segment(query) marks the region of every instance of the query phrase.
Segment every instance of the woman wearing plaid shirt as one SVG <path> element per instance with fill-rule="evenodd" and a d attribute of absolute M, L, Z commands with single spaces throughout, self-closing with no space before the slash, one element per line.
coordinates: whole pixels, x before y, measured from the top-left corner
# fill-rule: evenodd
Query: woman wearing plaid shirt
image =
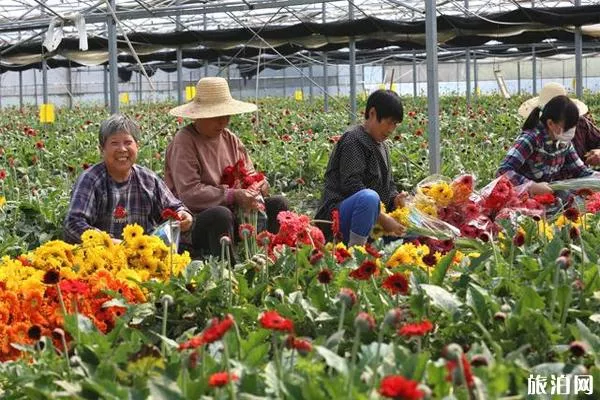
<path fill-rule="evenodd" d="M 519 135 L 502 162 L 497 172 L 497 176 L 505 174 L 515 186 L 525 184 L 531 195 L 550 193 L 554 192 L 548 183 L 553 181 L 588 176 L 596 173 L 586 166 L 579 157 L 572 143 L 579 116 L 578 108 L 567 96 L 561 95 L 553 98 L 541 109 L 536 107 L 529 116 L 523 126 L 523 132 Z"/>

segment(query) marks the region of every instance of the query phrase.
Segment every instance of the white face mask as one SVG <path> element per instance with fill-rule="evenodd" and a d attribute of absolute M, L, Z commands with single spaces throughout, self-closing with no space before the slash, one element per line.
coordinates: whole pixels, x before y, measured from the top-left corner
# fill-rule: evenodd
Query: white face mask
<path fill-rule="evenodd" d="M 567 144 L 571 142 L 575 135 L 576 126 L 566 131 L 563 131 L 562 134 L 558 135 L 557 137 L 557 141 L 562 142 Z"/>

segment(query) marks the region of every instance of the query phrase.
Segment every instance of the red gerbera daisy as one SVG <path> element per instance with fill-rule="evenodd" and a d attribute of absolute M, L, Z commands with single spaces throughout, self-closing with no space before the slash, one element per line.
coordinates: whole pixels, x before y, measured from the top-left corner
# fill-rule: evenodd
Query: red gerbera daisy
<path fill-rule="evenodd" d="M 332 281 L 333 277 L 333 275 L 332 271 L 326 268 L 322 270 L 317 274 L 317 280 L 322 284 L 328 284 Z"/>
<path fill-rule="evenodd" d="M 265 311 L 259 319 L 259 321 L 264 328 L 273 330 L 282 331 L 292 332 L 294 328 L 293 321 L 284 318 L 275 311 Z"/>
<path fill-rule="evenodd" d="M 458 385 L 465 383 L 461 378 L 460 370 L 458 361 L 448 360 L 446 366 L 448 373 L 446 380 L 452 382 Z M 464 376 L 468 386 L 471 387 L 475 384 L 470 364 L 464 353 L 460 355 L 463 367 Z"/>
<path fill-rule="evenodd" d="M 232 381 L 238 381 L 239 379 L 237 375 L 233 373 L 223 372 L 213 373 L 209 378 L 209 386 L 214 387 L 220 387 L 224 386 L 229 383 L 230 379 Z"/>
<path fill-rule="evenodd" d="M 400 294 L 405 295 L 409 292 L 409 283 L 407 278 L 405 274 L 400 273 L 396 273 L 383 280 L 382 287 L 388 291 L 392 295 Z"/>
<path fill-rule="evenodd" d="M 182 219 L 175 210 L 168 208 L 165 209 L 161 211 L 161 218 L 164 220 L 172 219 L 178 221 L 182 221 Z"/>
<path fill-rule="evenodd" d="M 407 379 L 399 375 L 391 375 L 383 378 L 380 385 L 379 392 L 382 396 L 399 400 L 417 400 L 422 399 L 424 395 L 422 391 L 418 389 L 418 382 Z"/>
<path fill-rule="evenodd" d="M 375 262 L 371 260 L 365 260 L 358 268 L 352 271 L 349 275 L 351 277 L 358 280 L 366 280 L 370 279 L 373 274 L 376 274 L 377 270 L 377 266 Z"/>
<path fill-rule="evenodd" d="M 205 330 L 202 334 L 203 342 L 207 344 L 212 343 L 216 341 L 221 339 L 229 329 L 230 329 L 234 322 L 233 316 L 229 314 L 221 321 L 216 318 L 212 319 L 210 324 Z"/>
<path fill-rule="evenodd" d="M 403 326 L 398 330 L 398 334 L 405 336 L 411 337 L 416 336 L 423 336 L 429 332 L 433 330 L 433 324 L 428 320 L 424 320 L 418 323 L 407 324 Z"/>

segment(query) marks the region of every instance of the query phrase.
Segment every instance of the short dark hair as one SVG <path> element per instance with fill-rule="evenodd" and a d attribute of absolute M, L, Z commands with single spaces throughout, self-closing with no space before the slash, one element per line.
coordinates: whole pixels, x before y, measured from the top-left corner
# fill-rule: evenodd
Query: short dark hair
<path fill-rule="evenodd" d="M 391 118 L 396 122 L 401 122 L 403 119 L 403 108 L 401 100 L 398 94 L 391 90 L 379 89 L 371 94 L 368 98 L 365 110 L 365 119 L 368 119 L 370 110 L 374 107 L 377 115 L 377 120 L 380 121 L 386 118 Z"/>
<path fill-rule="evenodd" d="M 123 132 L 132 136 L 137 144 L 139 142 L 140 134 L 140 129 L 133 119 L 126 115 L 117 113 L 112 115 L 103 121 L 100 126 L 98 138 L 100 147 L 103 148 L 106 141 L 109 137 L 117 133 Z"/>
<path fill-rule="evenodd" d="M 534 129 L 540 121 L 545 125 L 549 119 L 555 122 L 563 122 L 565 131 L 576 126 L 579 118 L 579 111 L 575 103 L 565 95 L 561 95 L 553 98 L 541 109 L 537 107 L 532 111 L 523 125 L 523 129 L 526 130 Z"/>

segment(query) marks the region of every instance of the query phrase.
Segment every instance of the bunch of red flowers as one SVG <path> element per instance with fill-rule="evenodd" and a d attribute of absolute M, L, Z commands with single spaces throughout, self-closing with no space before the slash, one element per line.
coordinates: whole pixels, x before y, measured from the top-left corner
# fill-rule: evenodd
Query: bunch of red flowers
<path fill-rule="evenodd" d="M 247 170 L 244 159 L 240 159 L 233 165 L 227 166 L 224 170 L 221 179 L 221 184 L 225 184 L 230 188 L 241 188 L 246 189 L 263 181 L 265 178 L 264 174 L 260 172 L 249 171 Z"/>

